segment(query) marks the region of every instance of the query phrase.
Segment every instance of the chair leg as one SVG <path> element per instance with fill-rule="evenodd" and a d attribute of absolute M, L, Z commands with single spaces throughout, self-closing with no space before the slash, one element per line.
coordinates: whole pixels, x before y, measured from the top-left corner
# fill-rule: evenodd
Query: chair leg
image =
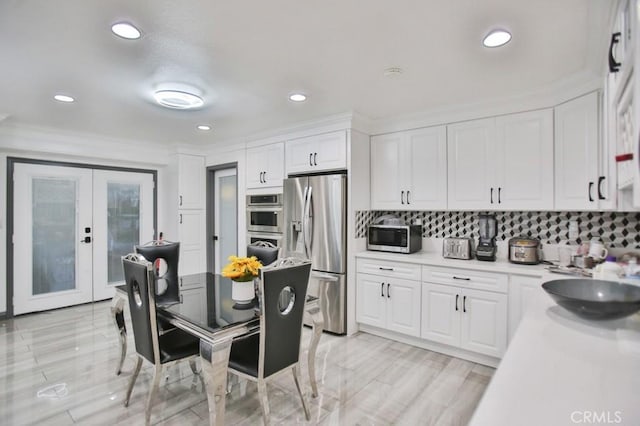
<path fill-rule="evenodd" d="M 137 361 L 137 362 L 131 377 L 130 380 L 125 399 L 124 404 L 125 407 L 128 407 L 129 402 L 133 387 L 140 371 L 142 365 L 143 359 L 138 354 Z"/>
<path fill-rule="evenodd" d="M 300 396 L 304 411 L 306 420 L 309 421 L 310 419 L 310 415 L 304 394 L 302 393 L 301 388 L 299 383 L 300 373 L 300 369 L 298 364 L 296 364 L 292 369 L 295 384 L 297 389 Z"/>
<path fill-rule="evenodd" d="M 259 379 L 257 383 L 258 391 L 260 399 L 263 415 L 263 419 L 265 426 L 268 426 L 270 423 L 270 412 L 268 399 L 266 387 L 266 384 L 264 380 Z"/>
<path fill-rule="evenodd" d="M 150 389 L 146 406 L 145 411 L 145 425 L 150 425 L 151 409 L 153 404 L 153 400 L 158 389 L 161 376 L 162 376 L 162 365 L 155 365 L 154 375 Z"/>

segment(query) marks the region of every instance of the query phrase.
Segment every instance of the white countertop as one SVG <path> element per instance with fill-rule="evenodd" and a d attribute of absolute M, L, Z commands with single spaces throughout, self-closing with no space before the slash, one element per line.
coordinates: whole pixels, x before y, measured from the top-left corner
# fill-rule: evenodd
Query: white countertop
<path fill-rule="evenodd" d="M 546 293 L 542 294 L 524 317 L 470 423 L 474 426 L 529 425 L 611 424 L 640 425 L 640 313 L 624 319 L 612 321 L 588 321 L 579 318 L 555 304 Z M 600 420 L 586 422 L 587 418 Z"/>
<path fill-rule="evenodd" d="M 545 269 L 546 265 L 541 264 L 535 265 L 522 265 L 510 263 L 505 259 L 499 258 L 495 261 L 463 260 L 443 258 L 441 253 L 437 253 L 433 251 L 423 251 L 425 250 L 411 254 L 404 254 L 374 251 L 363 251 L 356 254 L 356 258 L 362 258 L 411 263 L 425 265 L 431 265 L 456 268 L 470 269 L 482 271 L 524 275 L 541 276 L 547 273 Z"/>

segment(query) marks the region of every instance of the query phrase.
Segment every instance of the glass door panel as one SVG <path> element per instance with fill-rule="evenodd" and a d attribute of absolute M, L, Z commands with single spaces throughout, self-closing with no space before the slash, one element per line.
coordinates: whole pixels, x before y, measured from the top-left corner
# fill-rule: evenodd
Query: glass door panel
<path fill-rule="evenodd" d="M 218 237 L 214 242 L 215 262 L 215 272 L 218 274 L 227 263 L 229 256 L 238 254 L 237 235 L 237 183 L 236 168 L 215 171 L 215 183 L 214 192 L 215 194 L 214 235 Z"/>

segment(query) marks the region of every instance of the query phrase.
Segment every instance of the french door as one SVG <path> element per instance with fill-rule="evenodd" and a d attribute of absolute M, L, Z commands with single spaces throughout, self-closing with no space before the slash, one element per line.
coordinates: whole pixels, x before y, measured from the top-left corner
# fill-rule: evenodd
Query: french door
<path fill-rule="evenodd" d="M 13 228 L 13 264 L 14 314 L 21 314 L 111 298 L 114 294 L 113 286 L 124 283 L 120 257 L 132 251 L 134 245 L 153 239 L 154 205 L 153 176 L 149 173 L 140 173 L 21 163 L 16 163 L 14 167 Z"/>
<path fill-rule="evenodd" d="M 229 256 L 238 254 L 237 233 L 237 177 L 235 168 L 216 170 L 214 174 L 214 265 L 216 273 L 220 273 L 223 267 L 227 264 Z"/>

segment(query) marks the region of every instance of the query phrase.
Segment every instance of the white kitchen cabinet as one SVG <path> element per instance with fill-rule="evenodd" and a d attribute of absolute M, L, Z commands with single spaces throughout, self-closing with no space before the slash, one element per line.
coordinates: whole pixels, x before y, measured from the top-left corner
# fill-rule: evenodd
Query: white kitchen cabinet
<path fill-rule="evenodd" d="M 553 209 L 553 119 L 551 109 L 506 115 L 498 117 L 471 121 L 450 125 L 447 130 L 448 148 L 448 209 L 453 210 L 508 210 Z"/>
<path fill-rule="evenodd" d="M 356 312 L 356 320 L 360 323 L 378 327 L 413 336 L 420 336 L 421 288 L 420 282 L 376 275 L 363 274 L 359 273 L 357 277 L 356 297 L 357 301 Z"/>
<path fill-rule="evenodd" d="M 203 156 L 184 154 L 178 154 L 178 209 L 204 209 L 206 196 L 205 187 L 205 160 Z"/>
<path fill-rule="evenodd" d="M 200 273 L 206 270 L 206 215 L 204 210 L 179 210 L 178 217 L 178 240 L 180 243 L 180 250 L 179 273 L 181 275 Z"/>
<path fill-rule="evenodd" d="M 593 92 L 562 104 L 555 108 L 555 210 L 599 210 L 599 189 L 603 179 L 599 173 L 599 96 L 598 92 Z"/>
<path fill-rule="evenodd" d="M 460 287 L 429 283 L 423 283 L 422 294 L 422 304 L 421 337 L 426 339 L 494 357 L 501 357 L 506 349 L 507 337 L 507 296 L 503 294 Z"/>
<path fill-rule="evenodd" d="M 246 149 L 246 187 L 249 189 L 275 187 L 280 187 L 283 185 L 284 173 L 284 142 Z"/>
<path fill-rule="evenodd" d="M 508 295 L 509 323 L 508 329 L 510 341 L 512 339 L 519 324 L 522 318 L 526 313 L 530 306 L 535 306 L 536 300 L 540 297 L 547 297 L 542 288 L 542 277 L 535 277 L 516 275 L 510 275 L 509 296 Z"/>
<path fill-rule="evenodd" d="M 332 170 L 342 170 L 347 168 L 347 131 L 338 131 L 287 141 L 285 144 L 285 161 L 287 174 L 310 173 Z"/>
<path fill-rule="evenodd" d="M 371 138 L 371 207 L 376 210 L 398 209 L 409 210 L 441 210 L 447 207 L 447 198 L 446 126 L 439 126 L 378 136 Z"/>

